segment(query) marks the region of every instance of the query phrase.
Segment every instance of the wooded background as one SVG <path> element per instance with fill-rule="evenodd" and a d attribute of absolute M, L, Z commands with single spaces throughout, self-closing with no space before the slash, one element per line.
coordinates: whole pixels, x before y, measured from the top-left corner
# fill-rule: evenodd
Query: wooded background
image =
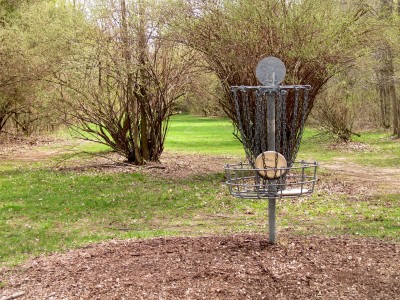
<path fill-rule="evenodd" d="M 388 0 L 364 1 L 326 0 L 142 0 L 70 1 L 0 0 L 0 139 L 53 132 L 63 125 L 73 128 L 84 138 L 106 144 L 135 164 L 158 160 L 162 152 L 170 116 L 178 111 L 209 116 L 227 116 L 235 122 L 234 110 L 229 85 L 258 85 L 255 75 L 255 68 L 259 60 L 267 56 L 278 56 L 287 66 L 286 84 L 312 84 L 309 124 L 348 142 L 356 132 L 369 129 L 389 130 L 395 137 L 400 138 L 399 68 L 400 64 L 400 1 Z"/>

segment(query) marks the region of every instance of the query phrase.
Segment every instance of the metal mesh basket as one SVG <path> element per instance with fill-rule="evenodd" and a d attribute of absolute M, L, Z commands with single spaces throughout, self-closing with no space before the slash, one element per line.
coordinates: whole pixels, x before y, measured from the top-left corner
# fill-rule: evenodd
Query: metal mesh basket
<path fill-rule="evenodd" d="M 227 179 L 226 183 L 232 196 L 240 198 L 258 199 L 267 198 L 298 197 L 308 195 L 312 193 L 317 180 L 316 173 L 318 165 L 316 162 L 308 162 L 302 161 L 300 162 L 294 162 L 292 166 L 285 168 L 273 168 L 259 169 L 252 167 L 249 163 L 228 164 L 224 167 Z M 274 172 L 276 180 L 262 176 L 262 174 L 265 174 Z"/>

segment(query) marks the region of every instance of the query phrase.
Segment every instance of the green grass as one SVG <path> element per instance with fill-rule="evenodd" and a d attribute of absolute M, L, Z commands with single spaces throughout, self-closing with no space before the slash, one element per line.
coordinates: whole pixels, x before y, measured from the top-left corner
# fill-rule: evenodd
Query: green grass
<path fill-rule="evenodd" d="M 177 115 L 172 118 L 165 145 L 166 150 L 188 153 L 195 153 L 219 155 L 244 155 L 244 151 L 240 143 L 233 135 L 233 124 L 227 119 L 193 117 L 189 115 Z"/>
<path fill-rule="evenodd" d="M 351 162 L 366 166 L 385 167 L 400 167 L 400 140 L 393 140 L 388 133 L 380 132 L 363 132 L 360 137 L 354 136 L 353 141 L 366 147 L 358 150 L 351 150 L 353 149 L 333 150 L 336 142 L 327 136 L 320 135 L 316 129 L 306 128 L 301 145 L 298 157 L 303 159 L 314 160 L 324 163 L 325 162 L 333 162 L 338 159 L 344 159 Z"/>
<path fill-rule="evenodd" d="M 0 162 L 0 267 L 15 265 L 32 256 L 73 248 L 93 242 L 119 238 L 144 238 L 158 236 L 185 235 L 198 235 L 215 233 L 246 232 L 266 232 L 266 202 L 232 198 L 223 183 L 223 173 L 211 175 L 195 176 L 183 179 L 161 178 L 135 173 L 121 173 L 109 174 L 94 172 L 57 171 L 53 167 L 58 160 L 67 158 L 69 154 L 61 153 L 54 158 L 32 163 L 4 160 Z M 311 197 L 298 200 L 283 200 L 278 202 L 278 231 L 286 228 L 297 234 L 348 235 L 384 238 L 399 241 L 400 217 L 400 198 L 398 194 L 382 194 L 378 196 L 356 198 L 341 194 L 317 193 Z M 233 127 L 227 119 L 199 118 L 183 115 L 173 117 L 166 143 L 166 150 L 174 152 L 244 157 L 242 147 L 232 135 Z M 328 162 L 344 156 L 350 162 L 375 166 L 381 163 L 389 167 L 399 167 L 399 143 L 391 140 L 383 133 L 365 133 L 357 141 L 368 144 L 368 152 L 330 150 L 333 141 L 316 137 L 316 130 L 306 129 L 299 158 Z M 90 143 L 79 143 L 73 148 L 80 154 L 74 158 L 88 159 L 88 152 L 99 153 L 110 150 L 106 147 Z M 48 150 L 50 146 L 43 146 L 37 151 Z"/>
<path fill-rule="evenodd" d="M 363 132 L 360 137 L 354 136 L 353 138 L 354 142 L 365 144 L 367 147 L 358 151 L 350 150 L 339 151 L 334 149 L 335 142 L 328 136 L 320 134 L 316 129 L 306 128 L 304 132 L 298 158 L 313 161 L 317 161 L 322 163 L 333 162 L 338 159 L 345 159 L 361 165 L 370 166 L 393 167 L 400 167 L 400 141 L 390 139 L 389 133 L 377 132 Z M 232 124 L 228 119 L 208 118 L 195 117 L 188 115 L 179 115 L 172 118 L 165 145 L 165 150 L 187 153 L 193 153 L 236 156 L 244 157 L 244 152 L 242 146 L 233 134 L 233 128 Z"/>
<path fill-rule="evenodd" d="M 358 153 L 355 157 L 355 162 L 366 165 L 382 167 L 400 167 L 400 140 L 394 140 L 389 137 L 387 133 L 376 133 L 372 132 L 372 133 L 363 134 L 360 138 L 356 137 L 355 136 L 354 141 L 359 141 L 368 144 L 372 149 L 369 151 Z"/>
<path fill-rule="evenodd" d="M 5 241 L 0 245 L 1 253 L 0 260 L 2 264 L 11 264 L 19 261 L 25 257 L 81 245 L 90 242 L 113 238 L 141 237 L 182 234 L 189 227 L 194 229 L 191 235 L 212 230 L 209 225 L 202 229 L 202 223 L 207 222 L 201 218 L 196 221 L 197 216 L 211 216 L 217 212 L 226 212 L 232 209 L 232 200 L 227 195 L 225 189 L 221 184 L 221 176 L 208 176 L 179 180 L 158 179 L 136 173 L 130 174 L 79 174 L 72 172 L 56 172 L 44 170 L 20 171 L 3 172 L 1 181 L 0 192 L 2 196 L 0 207 L 0 240 Z M 208 224 L 214 226 L 218 232 L 217 224 Z"/>
<path fill-rule="evenodd" d="M 287 201 L 283 201 L 281 211 L 283 215 L 287 216 L 282 223 L 287 226 L 294 226 L 298 232 L 306 233 L 313 233 L 329 235 L 358 235 L 383 238 L 399 238 L 398 233 L 400 229 L 400 200 L 398 196 L 392 194 L 372 197 L 365 199 L 367 201 L 356 201 L 352 198 L 344 195 L 340 195 L 317 194 L 308 199 L 291 203 Z"/>

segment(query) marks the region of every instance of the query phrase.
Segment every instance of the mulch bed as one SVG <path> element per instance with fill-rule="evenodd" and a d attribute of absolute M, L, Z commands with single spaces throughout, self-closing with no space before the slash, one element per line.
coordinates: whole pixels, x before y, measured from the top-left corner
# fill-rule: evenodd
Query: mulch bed
<path fill-rule="evenodd" d="M 400 244 L 370 239 L 341 237 L 333 238 L 295 236 L 281 233 L 279 245 L 269 245 L 266 235 L 242 234 L 240 235 L 226 236 L 159 238 L 144 240 L 113 241 L 94 245 L 60 254 L 36 258 L 13 270 L 0 270 L 0 280 L 4 285 L 0 290 L 0 298 L 21 292 L 26 292 L 20 299 L 336 299 L 400 299 Z"/>

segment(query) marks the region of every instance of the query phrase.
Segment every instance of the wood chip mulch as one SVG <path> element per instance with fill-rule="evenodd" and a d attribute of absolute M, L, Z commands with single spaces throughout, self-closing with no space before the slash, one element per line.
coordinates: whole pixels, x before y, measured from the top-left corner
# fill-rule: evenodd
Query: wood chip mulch
<path fill-rule="evenodd" d="M 79 249 L 60 254 L 36 258 L 15 269 L 0 270 L 0 298 L 19 293 L 26 292 L 19 299 L 242 299 L 400 299 L 400 244 L 380 241 L 371 239 L 342 237 L 332 238 L 295 236 L 281 233 L 279 245 L 268 244 L 266 235 L 243 234 L 226 236 L 160 238 L 145 240 L 112 241 L 107 243 L 95 244 Z"/>

